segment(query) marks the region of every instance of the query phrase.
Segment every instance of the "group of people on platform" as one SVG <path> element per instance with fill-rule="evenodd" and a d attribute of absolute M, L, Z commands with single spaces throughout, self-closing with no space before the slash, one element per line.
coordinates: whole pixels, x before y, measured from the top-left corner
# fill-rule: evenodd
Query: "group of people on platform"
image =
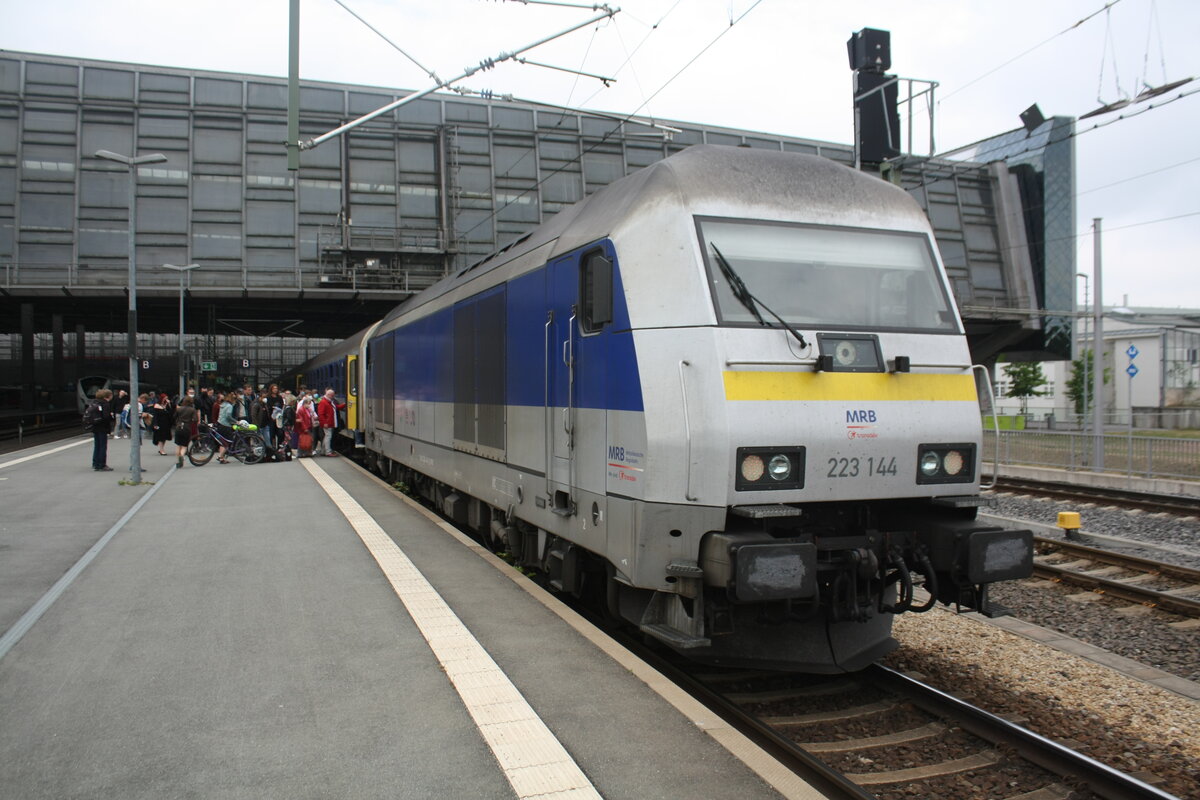
<path fill-rule="evenodd" d="M 94 437 L 92 468 L 97 471 L 112 471 L 107 464 L 107 443 L 109 438 L 125 438 L 147 431 L 160 456 L 169 456 L 168 445 L 173 442 L 178 467 L 182 468 L 189 444 L 201 433 L 201 424 L 213 424 L 225 441 L 232 439 L 235 425 L 244 421 L 255 425 L 266 446 L 268 460 L 289 460 L 293 453 L 301 457 L 317 455 L 336 456 L 333 446 L 335 432 L 341 427 L 340 413 L 347 407 L 338 401 L 333 388 L 327 388 L 322 395 L 301 387 L 296 395 L 271 383 L 257 391 L 247 383 L 238 391 L 189 387 L 183 396 L 173 399 L 166 394 L 140 394 L 135 407 L 124 389 L 114 398 L 111 390 L 101 388 L 84 412 L 84 426 Z M 217 452 L 217 461 L 227 463 L 226 448 L 223 444 Z"/>

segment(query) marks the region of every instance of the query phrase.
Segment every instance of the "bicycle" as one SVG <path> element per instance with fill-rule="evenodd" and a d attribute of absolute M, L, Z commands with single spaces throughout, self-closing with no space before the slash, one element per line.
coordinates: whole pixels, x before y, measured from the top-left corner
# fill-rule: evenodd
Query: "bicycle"
<path fill-rule="evenodd" d="M 202 466 L 208 463 L 222 446 L 226 448 L 227 454 L 232 456 L 244 464 L 254 464 L 262 461 L 266 453 L 266 445 L 261 435 L 257 433 L 257 425 L 239 423 L 234 426 L 232 439 L 221 434 L 215 425 L 201 425 L 201 434 L 190 443 L 187 452 L 188 461 L 194 466 Z"/>

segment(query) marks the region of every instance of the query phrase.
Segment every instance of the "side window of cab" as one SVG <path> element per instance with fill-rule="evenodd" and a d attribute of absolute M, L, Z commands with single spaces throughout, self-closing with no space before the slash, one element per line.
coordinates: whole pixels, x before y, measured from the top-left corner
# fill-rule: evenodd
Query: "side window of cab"
<path fill-rule="evenodd" d="M 600 248 L 585 253 L 581 260 L 580 279 L 581 314 L 580 319 L 582 330 L 585 334 L 598 332 L 607 324 L 611 322 L 613 317 L 613 263 Z"/>

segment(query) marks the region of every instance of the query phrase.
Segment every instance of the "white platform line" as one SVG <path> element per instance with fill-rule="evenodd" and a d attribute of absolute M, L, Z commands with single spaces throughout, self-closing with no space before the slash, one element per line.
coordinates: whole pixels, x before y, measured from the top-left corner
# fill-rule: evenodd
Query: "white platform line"
<path fill-rule="evenodd" d="M 170 469 L 78 560 L 15 624 L 0 637 L 0 659 L 4 658 L 7 654 L 52 605 L 136 513 L 143 507 L 174 473 L 175 469 Z"/>
<path fill-rule="evenodd" d="M 92 443 L 93 439 L 88 439 L 75 442 L 38 453 L 9 461 L 0 463 L 0 469 L 12 466 L 56 453 L 62 451 L 87 443 Z"/>
<path fill-rule="evenodd" d="M 570 800 L 601 797 L 581 769 L 492 658 L 398 546 L 371 517 L 344 489 L 309 458 L 300 462 L 349 521 L 383 571 L 454 686 L 518 797 L 551 800 Z"/>
<path fill-rule="evenodd" d="M 554 597 L 550 593 L 516 570 L 482 545 L 466 536 L 427 508 L 405 495 L 396 493 L 395 498 L 416 513 L 421 515 L 493 567 L 576 631 L 594 646 L 643 682 L 647 687 L 781 794 L 786 800 L 823 800 L 823 794 L 682 689 Z M 356 465 L 363 475 L 389 491 L 395 491 L 392 486 L 375 475 Z"/>

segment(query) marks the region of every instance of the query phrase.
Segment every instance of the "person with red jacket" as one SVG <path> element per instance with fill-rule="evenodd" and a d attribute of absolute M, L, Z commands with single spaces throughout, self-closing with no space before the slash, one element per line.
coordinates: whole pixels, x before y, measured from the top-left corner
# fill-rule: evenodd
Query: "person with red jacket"
<path fill-rule="evenodd" d="M 299 400 L 295 412 L 296 448 L 298 452 L 298 457 L 311 457 L 313 453 L 313 429 L 315 422 L 312 400 L 307 394 L 303 394 Z"/>
<path fill-rule="evenodd" d="M 330 387 L 326 389 L 324 395 L 317 406 L 317 413 L 320 426 L 323 432 L 322 444 L 325 456 L 338 456 L 333 450 L 333 438 L 337 425 L 337 412 L 345 409 L 346 405 L 337 403 L 335 396 L 334 389 Z"/>

